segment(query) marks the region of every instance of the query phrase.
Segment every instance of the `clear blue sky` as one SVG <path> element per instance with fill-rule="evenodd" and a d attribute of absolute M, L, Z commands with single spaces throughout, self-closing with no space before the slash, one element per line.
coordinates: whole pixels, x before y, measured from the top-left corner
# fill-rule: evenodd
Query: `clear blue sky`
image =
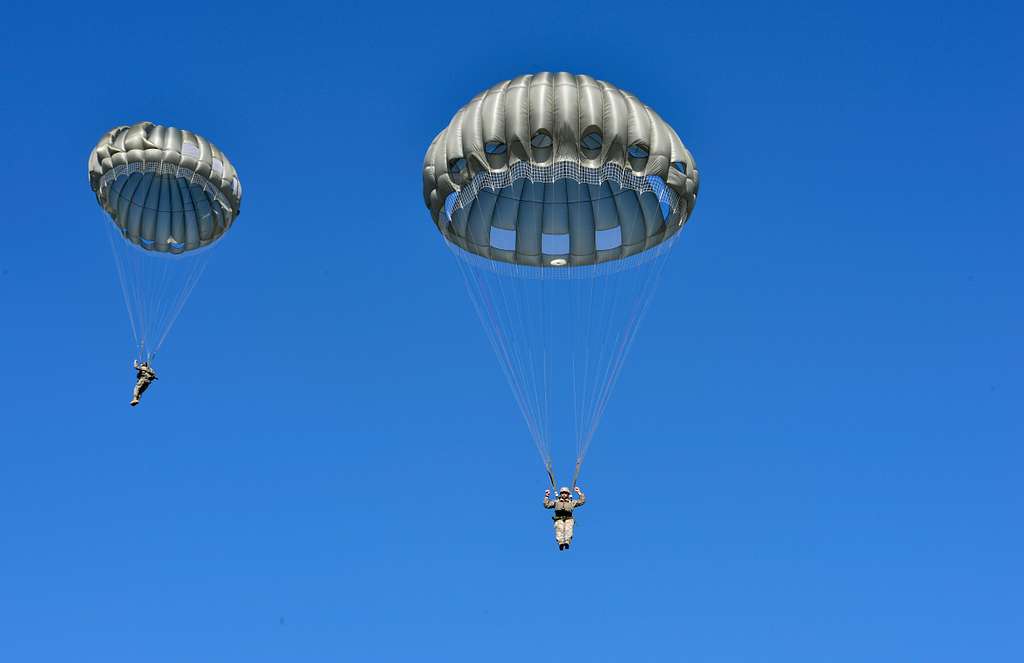
<path fill-rule="evenodd" d="M 1024 660 L 1021 396 L 1024 391 L 1022 279 L 1020 10 L 1007 3 L 825 3 L 672 3 L 372 4 L 344 8 L 285 3 L 273 11 L 190 3 L 6 5 L 0 33 L 0 118 L 4 156 L 0 304 L 0 660 L 22 663 L 453 661 L 947 662 Z M 677 128 L 702 168 L 702 197 L 667 270 L 580 479 L 592 502 L 579 516 L 575 549 L 558 553 L 540 499 L 546 478 L 459 278 L 422 205 L 420 171 L 423 151 L 458 106 L 492 82 L 540 69 L 587 73 L 632 90 Z M 140 119 L 196 129 L 229 153 L 245 185 L 244 211 L 176 326 L 142 407 L 130 409 L 130 334 L 100 214 L 87 184 L 86 157 L 102 131 Z"/>

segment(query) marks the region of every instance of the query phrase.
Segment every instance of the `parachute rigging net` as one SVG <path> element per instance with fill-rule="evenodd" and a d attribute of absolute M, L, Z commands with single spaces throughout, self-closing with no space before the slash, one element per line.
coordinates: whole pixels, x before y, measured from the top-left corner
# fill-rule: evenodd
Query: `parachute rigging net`
<path fill-rule="evenodd" d="M 657 245 L 624 258 L 587 265 L 569 265 L 567 260 L 549 262 L 543 267 L 496 260 L 466 250 L 446 238 L 446 245 L 456 258 L 471 299 L 547 471 L 549 481 L 555 486 L 555 467 L 570 459 L 562 457 L 574 446 L 574 485 L 636 334 L 659 281 L 665 261 L 679 235 L 673 234 Z M 518 172 L 489 173 L 447 200 L 445 215 L 450 221 L 458 208 L 470 205 L 482 191 L 500 196 L 516 185 L 517 177 L 539 176 L 540 181 L 556 186 L 567 179 L 585 185 L 584 175 L 599 183 L 613 178 L 628 192 L 657 197 L 666 222 L 675 215 L 679 201 L 659 178 L 633 176 L 612 163 L 598 171 L 569 164 L 555 168 L 521 167 Z"/>
<path fill-rule="evenodd" d="M 99 181 L 99 193 L 102 197 L 116 181 L 136 173 L 144 173 L 159 176 L 170 176 L 175 180 L 186 180 L 190 186 L 194 185 L 199 187 L 211 200 L 227 211 L 233 208 L 227 199 L 209 179 L 190 169 L 176 164 L 160 161 L 149 161 L 147 162 L 134 162 L 118 165 L 103 174 Z M 241 193 L 241 187 L 236 178 L 233 184 L 236 196 Z"/>
<path fill-rule="evenodd" d="M 614 162 L 606 163 L 599 167 L 591 167 L 574 160 L 561 160 L 551 164 L 536 164 L 526 161 L 518 161 L 502 171 L 483 170 L 476 174 L 468 184 L 460 189 L 452 199 L 451 205 L 457 208 L 467 206 L 484 191 L 498 192 L 511 187 L 516 183 L 525 180 L 536 183 L 550 184 L 561 181 L 568 181 L 595 186 L 611 182 L 622 188 L 641 193 L 655 193 L 661 202 L 675 209 L 679 203 L 678 196 L 664 184 L 661 178 L 641 175 L 633 172 Z M 451 216 L 452 207 L 445 211 Z"/>

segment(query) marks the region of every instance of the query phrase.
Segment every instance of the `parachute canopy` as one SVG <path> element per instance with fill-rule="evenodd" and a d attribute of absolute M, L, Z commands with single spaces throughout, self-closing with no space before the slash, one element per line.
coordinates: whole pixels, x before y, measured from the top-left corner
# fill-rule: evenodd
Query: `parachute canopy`
<path fill-rule="evenodd" d="M 230 227 L 240 211 L 241 185 L 235 170 L 225 155 L 210 142 L 201 136 L 188 131 L 143 122 L 130 126 L 116 127 L 104 135 L 89 156 L 89 180 L 98 201 L 128 241 L 145 250 L 179 254 L 207 246 L 218 240 Z"/>
<path fill-rule="evenodd" d="M 106 223 L 136 345 L 138 359 L 148 361 L 155 356 L 203 272 L 212 246 L 229 230 L 240 212 L 242 186 L 230 160 L 206 138 L 189 131 L 142 122 L 129 126 L 119 126 L 105 133 L 90 154 L 88 168 L 90 184 L 98 203 L 113 223 Z"/>
<path fill-rule="evenodd" d="M 593 264 L 627 257 L 651 248 L 671 238 L 687 220 L 695 204 L 699 179 L 694 159 L 673 129 L 653 111 L 632 95 L 608 83 L 585 76 L 543 73 L 510 79 L 484 91 L 459 110 L 429 147 L 423 165 L 424 199 L 440 232 L 451 242 L 464 250 L 495 260 L 525 265 L 558 267 Z"/>
<path fill-rule="evenodd" d="M 634 96 L 606 82 L 565 73 L 540 73 L 507 80 L 477 95 L 459 111 L 428 147 L 423 166 L 423 196 L 434 222 L 461 268 L 468 290 L 554 487 L 554 457 L 563 439 L 575 438 L 575 480 L 675 238 L 694 210 L 699 182 L 695 161 L 672 128 Z"/>

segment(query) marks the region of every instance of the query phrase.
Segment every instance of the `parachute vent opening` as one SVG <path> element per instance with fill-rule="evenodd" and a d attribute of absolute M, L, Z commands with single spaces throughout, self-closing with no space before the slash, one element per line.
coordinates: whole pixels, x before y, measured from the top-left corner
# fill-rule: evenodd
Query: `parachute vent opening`
<path fill-rule="evenodd" d="M 584 157 L 588 159 L 595 159 L 600 156 L 603 143 L 603 137 L 598 129 L 592 127 L 582 138 L 580 142 L 581 147 Z"/>
<path fill-rule="evenodd" d="M 600 252 L 617 248 L 622 245 L 622 236 L 621 227 L 616 227 L 606 230 L 598 230 L 596 233 L 596 247 Z"/>
<path fill-rule="evenodd" d="M 507 251 L 514 251 L 516 246 L 516 230 L 508 230 L 496 227 L 492 227 L 490 231 L 490 245 L 494 248 Z"/>
<path fill-rule="evenodd" d="M 562 258 L 558 258 L 551 260 L 549 264 L 552 266 L 565 266 L 569 263 L 566 259 Z"/>
<path fill-rule="evenodd" d="M 507 153 L 508 149 L 506 143 L 492 141 L 485 143 L 484 147 L 487 161 L 488 167 L 493 168 L 503 168 L 507 163 Z"/>
<path fill-rule="evenodd" d="M 545 130 L 540 130 L 531 138 L 532 154 L 533 161 L 542 162 L 547 162 L 552 158 L 553 152 L 553 137 Z"/>
<path fill-rule="evenodd" d="M 591 132 L 581 138 L 581 145 L 584 150 L 590 150 L 597 151 L 602 147 L 603 139 L 600 133 L 596 130 Z"/>
<path fill-rule="evenodd" d="M 452 192 L 445 198 L 444 208 L 444 212 L 448 222 L 451 222 L 453 212 L 457 204 L 458 192 Z"/>
<path fill-rule="evenodd" d="M 467 168 L 467 163 L 465 158 L 459 158 L 451 161 L 449 164 L 449 172 L 453 181 L 460 182 L 464 179 Z"/>
<path fill-rule="evenodd" d="M 629 147 L 627 151 L 630 165 L 633 170 L 639 172 L 646 169 L 650 153 L 649 149 L 646 145 L 638 144 L 634 144 Z"/>
<path fill-rule="evenodd" d="M 548 132 L 544 130 L 540 130 L 531 138 L 531 145 L 535 148 L 540 149 L 544 149 L 552 147 L 553 142 L 552 138 Z"/>
<path fill-rule="evenodd" d="M 541 235 L 542 239 L 541 247 L 544 254 L 553 255 L 564 255 L 570 252 L 570 234 L 545 234 Z"/>

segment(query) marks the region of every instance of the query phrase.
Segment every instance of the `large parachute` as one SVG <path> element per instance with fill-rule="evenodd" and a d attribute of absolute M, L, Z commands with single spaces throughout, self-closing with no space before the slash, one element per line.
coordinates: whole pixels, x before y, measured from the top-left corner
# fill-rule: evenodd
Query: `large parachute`
<path fill-rule="evenodd" d="M 189 131 L 142 122 L 129 126 L 119 126 L 104 134 L 89 156 L 89 182 L 100 206 L 109 216 L 110 239 L 136 345 L 138 360 L 149 361 L 156 355 L 204 269 L 211 248 L 230 228 L 240 212 L 241 183 L 228 158 L 208 140 Z"/>
<path fill-rule="evenodd" d="M 554 485 L 554 456 L 560 439 L 575 438 L 574 483 L 668 254 L 695 205 L 699 181 L 695 161 L 671 127 L 635 97 L 604 81 L 563 73 L 541 73 L 508 80 L 480 93 L 461 109 L 428 148 L 423 167 L 424 200 L 437 227 L 460 266 L 471 297 Z"/>

